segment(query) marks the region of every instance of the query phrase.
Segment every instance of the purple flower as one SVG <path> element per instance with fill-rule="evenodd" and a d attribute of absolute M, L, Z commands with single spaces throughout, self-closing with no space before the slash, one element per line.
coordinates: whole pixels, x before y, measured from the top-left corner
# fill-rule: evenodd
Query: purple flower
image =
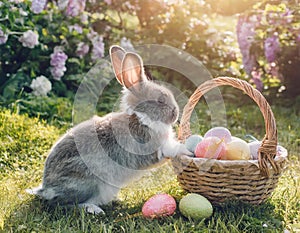
<path fill-rule="evenodd" d="M 51 57 L 51 61 L 50 62 L 51 66 L 64 66 L 66 61 L 68 57 L 65 53 L 56 47 L 54 49 L 54 53 L 52 53 L 50 57 Z"/>
<path fill-rule="evenodd" d="M 104 1 L 107 5 L 111 5 L 112 4 L 112 0 L 104 0 Z"/>
<path fill-rule="evenodd" d="M 32 0 L 31 9 L 32 12 L 36 14 L 37 14 L 41 13 L 44 9 L 46 5 L 47 1 L 48 0 Z"/>
<path fill-rule="evenodd" d="M 64 74 L 65 71 L 67 70 L 65 66 L 57 66 L 55 67 L 51 67 L 50 69 L 51 75 L 52 75 L 54 79 L 59 81 Z"/>
<path fill-rule="evenodd" d="M 258 70 L 253 70 L 251 73 L 252 78 L 251 79 L 255 85 L 256 89 L 260 91 L 264 90 L 263 89 L 263 84 L 261 78 L 261 72 Z"/>
<path fill-rule="evenodd" d="M 95 61 L 100 58 L 104 57 L 104 50 L 105 44 L 104 44 L 102 36 L 97 36 L 92 39 L 93 48 L 92 51 L 92 57 L 91 57 L 93 61 Z"/>
<path fill-rule="evenodd" d="M 248 75 L 251 75 L 251 72 L 257 67 L 257 63 L 256 59 L 255 54 L 252 53 L 251 49 L 255 34 L 255 28 L 258 23 L 258 19 L 257 17 L 253 18 L 253 16 L 251 17 L 240 16 L 238 20 L 237 29 L 237 38 L 240 50 L 242 55 L 243 61 L 243 65 L 245 70 Z"/>
<path fill-rule="evenodd" d="M 39 36 L 37 33 L 32 31 L 33 30 L 29 30 L 24 33 L 23 34 L 19 39 L 19 40 L 22 44 L 24 47 L 33 48 L 37 45 L 39 44 L 38 38 Z"/>
<path fill-rule="evenodd" d="M 300 43 L 300 33 L 299 33 L 296 38 L 296 42 Z M 1 32 L 0 35 L 1 37 Z"/>
<path fill-rule="evenodd" d="M 82 13 L 80 17 L 81 23 L 86 24 L 88 23 L 88 14 L 84 13 L 83 14 Z"/>
<path fill-rule="evenodd" d="M 97 31 L 96 33 L 92 28 L 87 35 L 87 38 L 91 41 L 93 41 L 98 35 Z"/>
<path fill-rule="evenodd" d="M 78 57 L 82 58 L 88 53 L 89 49 L 89 45 L 86 44 L 82 42 L 80 42 L 77 46 L 76 53 Z"/>
<path fill-rule="evenodd" d="M 272 25 L 276 25 L 279 20 L 278 21 L 278 16 L 276 12 L 274 11 L 269 11 L 266 16 L 266 17 L 268 24 Z"/>
<path fill-rule="evenodd" d="M 285 23 L 289 24 L 290 23 L 293 21 L 293 11 L 289 9 L 287 9 L 285 10 L 287 11 L 280 16 L 284 19 Z"/>
<path fill-rule="evenodd" d="M 278 37 L 275 35 L 272 36 L 267 38 L 264 43 L 264 48 L 266 60 L 270 63 L 274 62 L 276 60 L 277 56 L 277 55 L 280 51 L 280 43 Z"/>
<path fill-rule="evenodd" d="M 274 77 L 280 78 L 280 74 L 278 65 L 275 64 L 277 63 L 272 62 L 268 68 L 267 66 L 267 70 L 266 70 L 268 74 L 272 75 Z"/>
<path fill-rule="evenodd" d="M 66 11 L 66 15 L 72 17 L 77 16 L 84 11 L 86 3 L 86 0 L 69 0 Z"/>
<path fill-rule="evenodd" d="M 8 36 L 8 35 L 4 33 L 1 29 L 0 27 L 0 45 L 3 44 L 5 44 L 7 42 Z"/>
<path fill-rule="evenodd" d="M 59 80 L 63 76 L 65 71 L 67 70 L 65 66 L 66 61 L 68 58 L 68 56 L 64 53 L 60 47 L 56 47 L 55 46 L 54 51 L 50 56 L 51 60 L 50 61 L 51 66 L 52 66 L 50 70 L 52 75 L 54 79 Z"/>
<path fill-rule="evenodd" d="M 68 27 L 68 28 L 70 32 L 75 31 L 79 33 L 80 34 L 82 34 L 83 30 L 83 29 L 80 25 L 76 24 L 69 26 Z"/>

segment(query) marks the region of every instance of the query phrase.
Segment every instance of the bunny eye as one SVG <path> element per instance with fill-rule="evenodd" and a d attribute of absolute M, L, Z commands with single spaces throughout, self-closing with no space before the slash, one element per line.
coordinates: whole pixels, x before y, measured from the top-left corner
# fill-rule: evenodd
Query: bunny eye
<path fill-rule="evenodd" d="M 162 94 L 158 99 L 158 103 L 163 104 L 167 101 L 166 100 L 164 96 Z"/>

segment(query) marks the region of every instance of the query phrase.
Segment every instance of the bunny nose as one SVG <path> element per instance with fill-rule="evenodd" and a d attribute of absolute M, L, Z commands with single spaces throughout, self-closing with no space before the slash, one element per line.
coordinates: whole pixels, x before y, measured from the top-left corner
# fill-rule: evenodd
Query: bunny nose
<path fill-rule="evenodd" d="M 175 106 L 172 110 L 173 119 L 176 119 L 178 115 L 178 111 L 176 107 Z"/>
<path fill-rule="evenodd" d="M 172 112 L 174 116 L 177 112 L 177 110 L 175 106 L 172 111 Z"/>

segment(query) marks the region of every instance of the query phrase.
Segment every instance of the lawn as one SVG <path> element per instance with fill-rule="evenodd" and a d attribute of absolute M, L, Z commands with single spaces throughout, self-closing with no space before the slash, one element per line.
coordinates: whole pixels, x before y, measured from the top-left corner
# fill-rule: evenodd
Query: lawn
<path fill-rule="evenodd" d="M 170 162 L 164 165 L 148 172 L 139 180 L 131 184 L 120 192 L 118 201 L 104 207 L 106 216 L 96 216 L 73 209 L 66 209 L 62 207 L 49 208 L 40 200 L 29 195 L 25 192 L 26 188 L 37 186 L 41 181 L 43 164 L 52 143 L 64 132 L 40 120 L 2 110 L 0 114 L 0 203 L 0 231 L 7 232 L 231 232 L 300 232 L 300 183 L 299 179 L 300 171 L 299 153 L 300 135 L 300 104 L 299 100 L 291 104 L 274 102 L 272 106 L 277 122 L 279 143 L 289 150 L 289 166 L 280 179 L 278 186 L 269 200 L 264 204 L 257 206 L 252 206 L 237 202 L 230 202 L 221 207 L 214 207 L 214 212 L 211 218 L 200 221 L 193 221 L 182 216 L 178 209 L 173 216 L 154 220 L 145 219 L 141 214 L 142 205 L 149 197 L 159 192 L 165 192 L 171 194 L 178 201 L 187 193 L 180 188 Z M 258 108 L 247 101 L 243 103 L 226 105 L 228 126 L 234 135 L 249 133 L 261 139 L 263 135 L 259 132 L 263 132 L 264 126 Z M 199 124 L 203 124 L 202 131 L 210 127 L 210 117 L 208 112 L 200 108 L 199 112 L 200 116 Z"/>

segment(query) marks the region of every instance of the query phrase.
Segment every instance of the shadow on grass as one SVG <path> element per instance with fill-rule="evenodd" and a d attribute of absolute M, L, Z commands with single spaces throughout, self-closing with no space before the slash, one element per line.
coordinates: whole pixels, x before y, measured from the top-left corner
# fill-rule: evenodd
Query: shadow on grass
<path fill-rule="evenodd" d="M 23 203 L 13 210 L 11 215 L 5 220 L 4 227 L 4 232 L 101 232 L 196 232 L 283 232 L 283 217 L 275 212 L 275 207 L 269 202 L 263 204 L 258 206 L 253 206 L 239 202 L 227 202 L 221 207 L 214 207 L 214 212 L 212 217 L 208 219 L 200 221 L 196 221 L 183 217 L 180 213 L 178 209 L 173 216 L 159 219 L 150 220 L 143 217 L 141 211 L 143 200 L 140 203 L 133 206 L 128 203 L 120 202 L 114 202 L 102 208 L 106 211 L 106 216 L 98 216 L 85 213 L 82 209 L 68 208 L 60 206 L 49 206 L 39 198 L 35 198 Z"/>
<path fill-rule="evenodd" d="M 253 232 L 283 232 L 284 226 L 283 224 L 284 220 L 283 216 L 276 212 L 276 207 L 269 201 L 257 206 L 252 205 L 244 203 L 240 201 L 232 201 L 223 204 L 222 206 L 215 208 L 214 216 L 216 219 L 220 218 L 229 225 L 233 224 L 234 226 L 238 226 L 238 229 L 242 231 Z M 235 223 L 231 223 L 233 219 Z"/>

